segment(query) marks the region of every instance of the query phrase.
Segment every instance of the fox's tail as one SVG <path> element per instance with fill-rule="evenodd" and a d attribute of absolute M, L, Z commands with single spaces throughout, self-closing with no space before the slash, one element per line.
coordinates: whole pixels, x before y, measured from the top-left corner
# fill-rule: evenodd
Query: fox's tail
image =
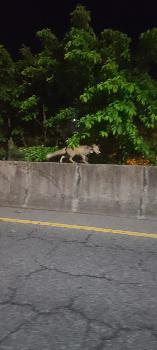
<path fill-rule="evenodd" d="M 65 154 L 66 152 L 66 148 L 63 148 L 63 149 L 56 151 L 52 153 L 47 154 L 46 159 L 49 160 L 54 157 L 59 156 L 61 156 Z"/>

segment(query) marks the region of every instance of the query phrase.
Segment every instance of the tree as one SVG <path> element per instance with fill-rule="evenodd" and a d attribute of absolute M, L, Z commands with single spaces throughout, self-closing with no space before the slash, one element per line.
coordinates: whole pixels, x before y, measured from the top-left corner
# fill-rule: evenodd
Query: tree
<path fill-rule="evenodd" d="M 127 63 L 130 62 L 131 57 L 130 46 L 131 42 L 131 38 L 129 38 L 127 34 L 114 30 L 110 29 L 106 29 L 101 32 L 100 37 L 100 50 L 103 62 L 107 61 L 109 59 L 114 59 L 119 65 L 126 66 Z"/>
<path fill-rule="evenodd" d="M 136 59 L 138 66 L 139 69 L 144 71 L 151 72 L 151 69 L 154 68 L 154 64 L 157 69 L 157 28 L 153 28 L 153 29 L 148 30 L 145 32 L 140 34 L 139 39 L 138 45 L 137 46 L 137 50 Z"/>
<path fill-rule="evenodd" d="M 65 144 L 65 139 L 69 136 L 65 129 L 68 129 L 70 134 L 74 133 L 76 121 L 79 120 L 80 103 L 79 98 L 80 94 L 84 92 L 84 88 L 95 81 L 95 75 L 98 67 L 101 63 L 101 56 L 98 45 L 98 40 L 93 30 L 90 26 L 90 12 L 86 10 L 84 6 L 78 5 L 75 10 L 71 14 L 71 22 L 72 26 L 63 39 L 62 44 L 62 55 L 59 63 L 57 69 L 54 81 L 55 87 L 55 92 L 57 96 L 57 101 L 59 101 L 59 107 L 57 113 L 48 120 L 48 126 L 52 127 L 56 126 L 57 130 L 62 130 L 62 134 L 60 131 L 60 141 Z"/>
<path fill-rule="evenodd" d="M 0 132 L 0 142 L 2 143 L 6 142 L 8 138 L 10 135 L 13 123 L 14 123 L 16 112 L 15 104 L 17 88 L 15 76 L 15 64 L 12 59 L 9 53 L 4 47 L 3 45 L 0 45 L 0 127 L 1 125 Z"/>
<path fill-rule="evenodd" d="M 75 10 L 71 12 L 70 16 L 71 18 L 70 22 L 71 22 L 72 27 L 79 29 L 84 29 L 85 31 L 90 29 L 91 15 L 90 11 L 88 11 L 85 7 L 85 6 L 79 4 L 79 5 L 76 6 Z"/>
<path fill-rule="evenodd" d="M 57 65 L 57 61 L 56 57 L 57 53 L 57 48 L 59 45 L 58 40 L 52 32 L 48 29 L 44 29 L 37 32 L 36 36 L 40 39 L 42 46 L 42 50 L 34 56 L 29 48 L 24 47 L 20 50 L 22 57 L 17 63 L 17 74 L 19 82 L 19 115 L 21 119 L 25 124 L 25 128 L 29 130 L 29 129 L 36 134 L 40 135 L 40 141 L 46 143 L 47 141 L 47 127 L 46 122 L 48 115 L 52 113 L 53 107 L 52 103 L 54 91 L 54 76 L 56 69 Z"/>
<path fill-rule="evenodd" d="M 110 137 L 123 156 L 125 156 L 133 152 L 141 154 L 151 158 L 156 156 L 146 142 L 140 130 L 140 125 L 143 125 L 145 129 L 154 128 L 157 121 L 157 103 L 154 97 L 157 96 L 157 84 L 149 77 L 141 77 L 135 78 L 132 74 L 129 80 L 125 71 L 120 70 L 118 65 L 113 60 L 109 60 L 101 68 L 101 80 L 96 84 L 85 89 L 84 93 L 80 97 L 82 104 L 86 106 L 86 113 L 80 120 L 78 124 L 79 130 L 75 135 L 73 141 L 77 143 L 83 139 L 91 139 L 96 140 L 101 143 L 103 138 L 107 138 Z M 150 91 L 150 84 L 152 88 Z"/>
<path fill-rule="evenodd" d="M 23 46 L 20 50 L 20 59 L 14 61 L 4 46 L 0 45 L 0 104 L 1 108 L 0 117 L 0 142 L 5 141 L 10 137 L 19 145 L 38 145 L 57 146 L 61 147 L 67 144 L 72 147 L 82 143 L 92 143 L 99 142 L 103 148 L 108 142 L 110 149 L 115 148 L 121 160 L 133 153 L 143 155 L 153 160 L 155 151 L 151 137 L 151 130 L 155 131 L 157 127 L 157 78 L 155 74 L 157 66 L 157 28 L 151 29 L 140 35 L 138 45 L 132 51 L 131 39 L 128 35 L 117 30 L 105 29 L 97 37 L 91 25 L 91 13 L 83 5 L 77 5 L 70 15 L 71 27 L 60 42 L 52 31 L 46 28 L 37 32 L 36 35 L 42 45 L 38 52 L 33 53 L 29 47 Z"/>

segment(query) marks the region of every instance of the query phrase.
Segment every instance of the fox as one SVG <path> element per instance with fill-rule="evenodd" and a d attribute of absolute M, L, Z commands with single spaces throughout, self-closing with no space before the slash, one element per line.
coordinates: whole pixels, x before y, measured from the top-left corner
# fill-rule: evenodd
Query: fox
<path fill-rule="evenodd" d="M 99 154 L 101 153 L 98 145 L 94 144 L 91 146 L 85 145 L 77 147 L 73 149 L 68 147 L 66 147 L 60 150 L 56 151 L 52 153 L 47 154 L 46 159 L 49 160 L 57 156 L 61 156 L 60 161 L 61 164 L 63 160 L 63 159 L 67 157 L 68 157 L 70 162 L 72 163 L 76 163 L 73 159 L 76 155 L 81 157 L 82 158 L 82 162 L 87 164 L 88 163 L 88 159 L 87 155 L 93 153 Z"/>

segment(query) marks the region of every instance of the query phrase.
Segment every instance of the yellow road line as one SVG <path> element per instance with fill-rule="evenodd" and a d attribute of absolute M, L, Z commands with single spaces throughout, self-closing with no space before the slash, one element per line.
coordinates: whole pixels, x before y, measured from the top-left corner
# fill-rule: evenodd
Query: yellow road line
<path fill-rule="evenodd" d="M 157 239 L 157 233 L 152 233 L 140 232 L 124 230 L 118 230 L 110 228 L 104 228 L 88 226 L 79 225 L 67 224 L 53 222 L 39 221 L 23 219 L 10 218 L 4 217 L 0 217 L 0 222 L 7 222 L 24 224 L 28 224 L 45 226 L 54 227 L 64 228 L 80 230 L 87 231 L 92 231 L 104 233 L 109 233 L 122 235 L 133 236 L 137 237 L 150 238 Z"/>

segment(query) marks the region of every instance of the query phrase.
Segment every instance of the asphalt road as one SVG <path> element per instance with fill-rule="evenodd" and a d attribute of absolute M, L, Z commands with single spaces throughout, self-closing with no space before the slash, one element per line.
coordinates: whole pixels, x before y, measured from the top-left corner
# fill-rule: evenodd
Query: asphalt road
<path fill-rule="evenodd" d="M 157 350 L 157 221 L 153 221 L 99 216 L 26 210 L 6 208 L 0 208 L 0 218 L 6 218 L 6 222 L 0 222 L 0 350 L 129 350 Z M 37 220 L 77 225 L 85 225 L 85 229 L 61 227 L 53 227 L 29 223 L 29 220 Z M 104 232 L 97 232 L 86 228 L 90 225 L 101 228 L 109 228 Z M 15 218 L 28 220 L 24 223 L 17 223 Z M 7 222 L 8 218 L 14 218 L 13 222 Z M 139 232 L 147 235 L 139 236 Z M 154 236 L 148 235 L 154 232 Z M 124 230 L 125 234 L 121 234 Z"/>

